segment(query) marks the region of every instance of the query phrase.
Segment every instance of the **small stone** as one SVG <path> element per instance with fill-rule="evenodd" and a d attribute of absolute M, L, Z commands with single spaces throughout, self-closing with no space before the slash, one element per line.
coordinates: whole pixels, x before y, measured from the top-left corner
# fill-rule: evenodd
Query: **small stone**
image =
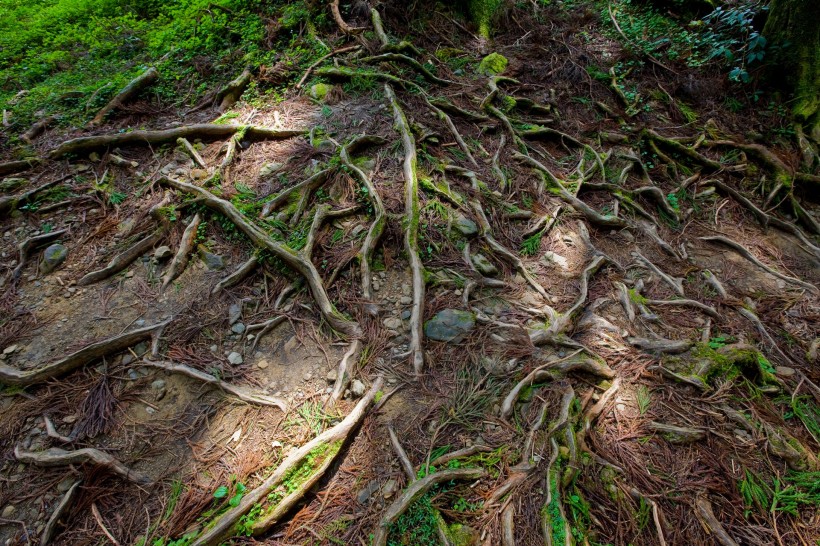
<path fill-rule="evenodd" d="M 478 233 L 478 228 L 477 224 L 459 212 L 455 217 L 453 225 L 460 233 L 466 236 L 470 236 L 474 235 Z"/>
<path fill-rule="evenodd" d="M 381 287 L 381 284 L 377 281 L 373 281 L 372 284 L 372 289 L 377 292 L 380 291 Z"/>
<path fill-rule="evenodd" d="M 267 360 L 263 359 L 264 360 L 260 360 L 257 364 L 257 367 L 260 369 L 266 369 L 269 367 L 269 363 Z"/>
<path fill-rule="evenodd" d="M 166 260 L 165 259 L 169 258 L 174 254 L 169 246 L 161 246 L 154 250 L 153 257 L 156 261 Z"/>
<path fill-rule="evenodd" d="M 304 381 L 309 381 L 313 378 L 313 374 L 309 372 L 307 373 L 305 373 L 303 377 Z"/>
<path fill-rule="evenodd" d="M 146 413 L 150 415 L 153 415 L 157 413 L 157 410 L 149 406 L 146 406 L 145 409 Z"/>
<path fill-rule="evenodd" d="M 400 304 L 404 305 L 408 305 L 412 303 L 413 301 L 412 297 L 408 296 L 402 296 L 399 301 Z"/>
<path fill-rule="evenodd" d="M 68 415 L 61 420 L 65 424 L 72 424 L 76 422 L 79 416 L 75 415 Z"/>
<path fill-rule="evenodd" d="M 391 317 L 384 319 L 383 324 L 387 329 L 396 330 L 402 327 L 402 322 L 400 318 L 396 317 Z"/>
<path fill-rule="evenodd" d="M 158 380 L 153 381 L 151 385 L 151 388 L 155 390 L 164 390 L 166 386 L 166 382 L 162 379 L 158 379 Z"/>
<path fill-rule="evenodd" d="M 17 350 L 18 346 L 14 344 L 7 347 L 3 350 L 3 354 L 8 355 L 13 353 Z"/>
<path fill-rule="evenodd" d="M 373 494 L 379 490 L 379 482 L 375 480 L 372 480 L 361 490 L 357 493 L 357 501 L 361 504 L 365 504 L 369 501 Z"/>
<path fill-rule="evenodd" d="M 411 316 L 412 314 L 410 310 L 404 310 L 400 315 L 402 320 L 408 320 Z"/>
<path fill-rule="evenodd" d="M 359 380 L 355 380 L 351 383 L 350 390 L 352 395 L 358 398 L 364 395 L 366 391 L 365 385 Z"/>
<path fill-rule="evenodd" d="M 271 447 L 275 448 L 279 448 L 283 447 L 283 445 L 280 441 L 276 440 L 275 440 L 270 443 Z"/>
<path fill-rule="evenodd" d="M 63 478 L 57 485 L 57 490 L 62 494 L 66 493 L 72 486 L 76 480 L 75 476 L 69 475 Z"/>
<path fill-rule="evenodd" d="M 404 296 L 411 296 L 412 292 L 412 288 L 410 284 L 408 283 L 404 283 L 401 287 L 401 291 Z"/>
<path fill-rule="evenodd" d="M 230 304 L 228 311 L 228 316 L 229 324 L 232 325 L 236 323 L 241 317 L 242 309 L 241 305 L 237 303 Z"/>
<path fill-rule="evenodd" d="M 68 251 L 64 245 L 58 244 L 53 244 L 46 248 L 41 265 L 40 269 L 42 273 L 47 274 L 53 271 L 65 261 Z"/>
<path fill-rule="evenodd" d="M 208 171 L 203 169 L 192 169 L 190 172 L 190 176 L 195 180 L 202 180 L 208 177 L 209 175 Z"/>
<path fill-rule="evenodd" d="M 777 366 L 775 369 L 775 373 L 782 377 L 790 377 L 794 376 L 796 372 L 793 368 L 784 366 Z"/>
<path fill-rule="evenodd" d="M 397 490 L 397 482 L 393 479 L 389 479 L 382 488 L 382 494 L 385 499 L 389 498 L 393 496 Z"/>
<path fill-rule="evenodd" d="M 16 507 L 13 505 L 7 505 L 3 510 L 0 516 L 1 517 L 5 519 L 11 519 L 14 515 L 16 511 Z"/>
<path fill-rule="evenodd" d="M 496 266 L 490 262 L 488 258 L 482 254 L 476 254 L 471 256 L 472 261 L 479 273 L 485 276 L 491 277 L 498 274 L 498 270 Z"/>
<path fill-rule="evenodd" d="M 296 336 L 292 336 L 284 345 L 283 348 L 286 354 L 286 355 L 290 356 L 293 351 L 298 347 L 299 342 Z"/>
<path fill-rule="evenodd" d="M 235 352 L 231 352 L 228 356 L 228 360 L 230 364 L 234 365 L 238 365 L 243 364 L 244 360 L 241 354 L 237 352 L 233 351 Z"/>
<path fill-rule="evenodd" d="M 244 333 L 246 329 L 246 327 L 243 323 L 239 322 L 238 322 L 231 327 L 231 331 L 235 334 L 240 335 Z"/>
<path fill-rule="evenodd" d="M 338 374 L 336 369 L 332 369 L 334 370 L 329 371 L 326 376 L 326 379 L 328 383 L 335 383 L 338 377 Z"/>

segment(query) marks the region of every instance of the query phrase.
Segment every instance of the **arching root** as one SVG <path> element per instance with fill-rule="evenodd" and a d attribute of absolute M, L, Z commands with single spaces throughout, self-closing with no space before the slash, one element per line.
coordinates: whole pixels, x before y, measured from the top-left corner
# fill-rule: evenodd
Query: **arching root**
<path fill-rule="evenodd" d="M 151 85 L 159 79 L 159 74 L 155 67 L 151 67 L 133 80 L 125 87 L 104 107 L 100 110 L 90 123 L 92 126 L 101 124 L 107 115 L 123 105 L 138 94 L 145 88 Z"/>
<path fill-rule="evenodd" d="M 201 216 L 197 213 L 185 229 L 181 239 L 180 245 L 172 261 L 164 275 L 162 280 L 161 291 L 164 291 L 184 270 L 188 262 L 190 253 L 192 252 L 197 234 L 197 230 L 201 221 Z"/>
<path fill-rule="evenodd" d="M 15 449 L 15 456 L 20 462 L 37 466 L 48 467 L 64 466 L 91 463 L 105 468 L 111 472 L 137 484 L 151 484 L 151 479 L 145 475 L 132 470 L 110 455 L 93 448 L 87 448 L 71 451 L 64 450 L 59 448 L 50 448 L 43 451 L 35 452 L 23 451 L 18 445 Z"/>

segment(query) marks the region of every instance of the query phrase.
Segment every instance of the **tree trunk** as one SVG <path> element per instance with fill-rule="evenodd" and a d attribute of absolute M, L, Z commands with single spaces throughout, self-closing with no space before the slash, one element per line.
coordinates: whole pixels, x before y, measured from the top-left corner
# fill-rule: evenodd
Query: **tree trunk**
<path fill-rule="evenodd" d="M 793 111 L 797 122 L 801 124 L 816 143 L 820 142 L 820 3 L 816 0 L 771 0 L 769 16 L 763 32 L 771 47 L 778 47 L 773 57 L 771 81 L 780 83 L 789 93 L 793 94 Z"/>

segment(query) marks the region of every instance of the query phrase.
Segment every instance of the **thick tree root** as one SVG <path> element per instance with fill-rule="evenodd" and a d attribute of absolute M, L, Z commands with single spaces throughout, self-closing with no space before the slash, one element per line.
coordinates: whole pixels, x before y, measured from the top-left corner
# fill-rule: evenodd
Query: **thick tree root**
<path fill-rule="evenodd" d="M 380 376 L 374 383 L 370 389 L 346 418 L 338 424 L 322 433 L 306 444 L 294 450 L 279 464 L 274 472 L 257 487 L 246 493 L 236 507 L 231 508 L 208 525 L 204 532 L 192 542 L 190 546 L 216 546 L 234 535 L 240 518 L 252 510 L 258 513 L 252 522 L 251 533 L 258 536 L 271 528 L 284 515 L 293 508 L 323 475 L 332 462 L 342 446 L 362 421 L 368 408 L 384 382 Z M 276 497 L 282 499 L 268 507 L 270 495 L 277 492 L 283 481 L 293 470 L 301 468 L 308 456 L 317 453 L 325 456 L 311 472 L 308 478 L 301 483 L 290 493 L 284 491 Z"/>
<path fill-rule="evenodd" d="M 36 194 L 54 186 L 73 176 L 74 175 L 68 175 L 43 184 L 37 187 L 27 191 L 18 196 L 12 196 L 4 195 L 0 196 L 0 214 L 4 215 L 28 203 Z M 1 171 L 0 175 L 4 174 Z"/>
<path fill-rule="evenodd" d="M 103 148 L 130 145 L 154 145 L 175 142 L 178 138 L 212 140 L 228 138 L 240 131 L 244 131 L 245 137 L 251 140 L 265 140 L 286 139 L 307 134 L 304 130 L 283 130 L 252 126 L 209 124 L 198 124 L 162 130 L 138 130 L 130 132 L 77 138 L 64 142 L 48 154 L 49 159 L 60 159 L 69 154 L 79 155 Z"/>
<path fill-rule="evenodd" d="M 440 471 L 413 482 L 398 499 L 387 508 L 379 524 L 375 530 L 372 546 L 386 546 L 391 525 L 419 498 L 436 485 L 448 481 L 477 479 L 486 476 L 486 471 L 481 468 L 465 468 L 461 469 L 449 469 Z"/>
<path fill-rule="evenodd" d="M 708 237 L 700 237 L 699 239 L 705 241 L 724 245 L 734 250 L 741 256 L 771 275 L 786 282 L 805 288 L 812 292 L 817 293 L 819 289 L 811 284 L 795 278 L 780 273 L 776 271 L 762 262 L 753 255 L 750 250 L 733 240 L 723 236 L 712 236 Z"/>
<path fill-rule="evenodd" d="M 151 484 L 151 479 L 145 475 L 132 470 L 110 455 L 93 448 L 86 448 L 72 451 L 68 451 L 58 448 L 51 448 L 37 452 L 28 452 L 21 449 L 18 445 L 15 449 L 15 456 L 20 462 L 37 466 L 47 467 L 66 466 L 70 465 L 91 463 L 105 468 L 111 472 L 125 479 L 138 484 Z"/>
<path fill-rule="evenodd" d="M 304 256 L 281 243 L 274 240 L 261 229 L 247 221 L 239 210 L 230 202 L 215 196 L 203 188 L 168 178 L 161 178 L 160 183 L 190 194 L 196 195 L 201 198 L 206 206 L 224 215 L 231 221 L 256 245 L 266 249 L 279 258 L 303 277 L 307 283 L 323 317 L 332 328 L 347 335 L 356 336 L 361 333 L 361 329 L 357 323 L 344 317 L 330 302 L 319 274 L 312 262 Z"/>
<path fill-rule="evenodd" d="M 56 535 L 58 525 L 61 523 L 61 519 L 66 513 L 70 507 L 78 491 L 82 480 L 78 480 L 73 483 L 60 500 L 54 509 L 41 534 L 40 542 L 40 546 L 47 546 Z"/>
<path fill-rule="evenodd" d="M 340 11 L 339 0 L 331 0 L 330 6 L 335 21 L 339 27 L 339 28 L 344 34 L 353 35 L 359 34 L 365 30 L 365 27 L 352 27 L 345 22 Z"/>
<path fill-rule="evenodd" d="M 677 300 L 644 300 L 644 303 L 649 306 L 653 305 L 660 306 L 683 306 L 692 307 L 700 310 L 711 317 L 716 319 L 720 319 L 720 315 L 716 309 L 712 307 L 694 300 L 686 299 L 679 299 Z"/>
<path fill-rule="evenodd" d="M 145 237 L 112 259 L 105 268 L 91 272 L 85 275 L 77 281 L 78 285 L 83 286 L 95 283 L 108 278 L 118 273 L 126 268 L 135 260 L 151 249 L 165 236 L 166 230 L 161 228 L 153 233 Z"/>
<path fill-rule="evenodd" d="M 95 117 L 91 120 L 90 125 L 98 125 L 104 121 L 105 117 L 116 109 L 121 107 L 127 102 L 137 95 L 145 88 L 151 85 L 159 79 L 159 74 L 155 67 L 151 67 L 133 80 L 125 87 L 104 107 L 99 111 Z"/>
<path fill-rule="evenodd" d="M 685 352 L 693 346 L 694 342 L 687 340 L 672 340 L 659 338 L 657 339 L 651 339 L 639 337 L 629 337 L 628 342 L 632 345 L 645 351 L 650 352 L 670 353 L 672 354 Z"/>
<path fill-rule="evenodd" d="M 0 383 L 15 386 L 26 386 L 40 383 L 51 378 L 66 374 L 97 359 L 110 354 L 116 353 L 140 342 L 150 338 L 172 321 L 169 319 L 163 322 L 131 331 L 90 345 L 55 362 L 34 370 L 19 370 L 6 364 L 0 364 Z"/>
<path fill-rule="evenodd" d="M 30 158 L 30 159 L 5 162 L 0 162 L 0 176 L 4 176 L 9 174 L 13 174 L 31 169 L 43 163 L 43 160 L 39 158 Z"/>
<path fill-rule="evenodd" d="M 404 217 L 404 244 L 410 265 L 412 276 L 412 296 L 413 300 L 411 309 L 409 353 L 414 371 L 418 376 L 422 371 L 424 363 L 422 322 L 425 294 L 424 267 L 419 255 L 418 246 L 419 210 L 416 144 L 408 122 L 391 85 L 387 82 L 384 87 L 386 96 L 392 108 L 395 126 L 401 137 L 405 154 L 403 165 L 403 174 L 405 182 L 404 197 L 405 206 Z"/>
<path fill-rule="evenodd" d="M 20 136 L 21 140 L 29 144 L 30 144 L 48 128 L 52 124 L 60 118 L 54 115 L 44 117 L 36 122 L 26 131 Z"/>
<path fill-rule="evenodd" d="M 158 361 L 143 359 L 140 363 L 145 366 L 161 369 L 171 373 L 176 373 L 201 381 L 237 398 L 242 401 L 251 404 L 266 406 L 276 407 L 280 409 L 285 413 L 288 409 L 287 405 L 282 399 L 261 393 L 254 392 L 248 388 L 231 384 L 221 380 L 215 376 L 190 367 L 185 365 L 167 361 Z"/>
<path fill-rule="evenodd" d="M 197 234 L 197 230 L 201 222 L 201 216 L 197 213 L 185 229 L 178 249 L 171 263 L 168 267 L 162 279 L 161 291 L 165 291 L 170 284 L 182 273 L 187 265 L 190 254 L 194 247 Z"/>

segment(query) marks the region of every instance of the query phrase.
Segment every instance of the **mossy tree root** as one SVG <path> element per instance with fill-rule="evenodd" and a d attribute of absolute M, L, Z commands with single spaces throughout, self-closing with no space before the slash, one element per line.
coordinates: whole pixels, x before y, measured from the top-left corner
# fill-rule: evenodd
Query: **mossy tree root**
<path fill-rule="evenodd" d="M 207 207 L 224 215 L 256 245 L 264 249 L 268 250 L 305 279 L 322 316 L 332 328 L 346 335 L 355 337 L 361 334 L 361 329 L 358 323 L 343 316 L 333 305 L 329 299 L 321 278 L 316 268 L 310 260 L 302 254 L 295 251 L 284 244 L 274 240 L 260 228 L 250 223 L 234 205 L 228 201 L 217 197 L 205 189 L 187 183 L 164 177 L 159 180 L 160 184 L 200 197 Z"/>
<path fill-rule="evenodd" d="M 240 98 L 250 83 L 253 75 L 253 71 L 252 67 L 246 67 L 241 74 L 224 86 L 217 94 L 214 101 L 219 103 L 218 112 L 224 112 L 233 106 Z"/>
<path fill-rule="evenodd" d="M 399 498 L 387 508 L 379 524 L 375 529 L 372 546 L 386 546 L 391 525 L 419 498 L 429 491 L 434 486 L 441 483 L 458 480 L 472 480 L 482 478 L 488 474 L 483 468 L 460 468 L 443 470 L 427 476 L 412 483 Z"/>
<path fill-rule="evenodd" d="M 334 459 L 342 444 L 348 440 L 363 419 L 369 406 L 384 382 L 380 376 L 347 417 L 338 424 L 320 434 L 304 445 L 292 451 L 260 485 L 244 495 L 238 505 L 230 509 L 213 522 L 196 538 L 192 541 L 191 546 L 216 546 L 234 535 L 240 519 L 258 505 L 264 505 L 268 497 L 291 473 L 305 463 L 311 453 L 324 448 L 327 452 L 324 458 L 303 482 L 292 492 L 288 494 L 273 506 L 267 508 L 263 506 L 255 519 L 249 522 L 252 534 L 257 536 L 265 532 L 280 520 L 282 516 L 295 506 L 323 475 Z"/>
<path fill-rule="evenodd" d="M 4 215 L 23 205 L 27 204 L 35 195 L 64 181 L 74 175 L 72 174 L 43 184 L 16 196 L 12 196 L 6 195 L 0 196 L 0 214 Z M 0 171 L 0 175 L 5 174 Z"/>
<path fill-rule="evenodd" d="M 36 369 L 23 371 L 6 364 L 0 364 L 0 382 L 7 385 L 23 387 L 40 383 L 52 378 L 66 374 L 101 357 L 116 353 L 147 339 L 149 339 L 171 322 L 171 318 L 158 324 L 147 326 L 94 343 L 52 363 Z"/>
<path fill-rule="evenodd" d="M 404 244 L 410 265 L 412 276 L 412 305 L 411 309 L 409 354 L 416 374 L 421 374 L 424 363 L 422 322 L 425 294 L 424 267 L 418 252 L 419 205 L 416 144 L 407 119 L 391 85 L 387 82 L 384 86 L 385 93 L 393 112 L 395 130 L 400 134 L 405 155 L 403 163 L 403 174 L 405 182 L 404 197 L 405 207 L 403 223 L 404 227 Z"/>
<path fill-rule="evenodd" d="M 141 92 L 142 90 L 156 82 L 159 78 L 159 74 L 155 67 L 151 67 L 134 79 L 125 87 L 107 104 L 102 108 L 90 122 L 91 126 L 98 125 L 102 123 L 107 115 L 123 105 Z"/>
<path fill-rule="evenodd" d="M 90 463 L 102 467 L 123 478 L 138 484 L 151 484 L 151 479 L 147 476 L 131 469 L 110 455 L 94 448 L 85 448 L 73 451 L 69 451 L 58 448 L 51 448 L 37 452 L 30 452 L 22 450 L 20 446 L 16 446 L 14 454 L 18 461 L 36 466 L 51 467 L 75 465 Z"/>

